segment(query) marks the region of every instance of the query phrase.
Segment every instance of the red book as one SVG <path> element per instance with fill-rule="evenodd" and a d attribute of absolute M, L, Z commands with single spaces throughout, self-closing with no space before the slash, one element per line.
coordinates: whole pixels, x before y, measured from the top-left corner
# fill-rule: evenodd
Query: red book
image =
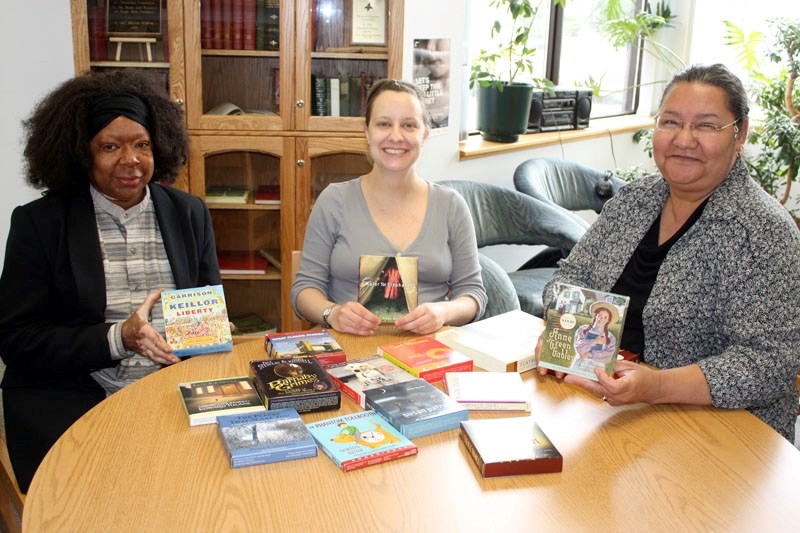
<path fill-rule="evenodd" d="M 213 35 L 214 31 L 213 22 L 214 22 L 212 8 L 212 4 L 211 0 L 204 0 L 201 4 L 201 47 L 204 49 L 213 49 Z"/>
<path fill-rule="evenodd" d="M 224 44 L 223 25 L 223 0 L 210 0 L 211 4 L 212 20 L 212 49 L 222 49 Z"/>
<path fill-rule="evenodd" d="M 460 437 L 470 455 L 475 462 L 481 474 L 484 478 L 517 475 L 561 472 L 563 468 L 563 457 L 553 444 L 531 417 L 512 417 L 461 421 Z"/>
<path fill-rule="evenodd" d="M 162 39 L 163 57 L 163 61 L 168 62 L 170 55 L 170 46 L 168 26 L 168 13 L 166 7 L 161 10 L 161 23 Z"/>
<path fill-rule="evenodd" d="M 257 0 L 243 0 L 243 26 L 242 33 L 243 49 L 248 50 L 252 50 L 256 49 L 256 26 L 257 4 Z"/>
<path fill-rule="evenodd" d="M 243 47 L 243 31 L 244 23 L 243 0 L 232 0 L 231 17 L 231 47 L 240 51 Z"/>
<path fill-rule="evenodd" d="M 220 250 L 217 255 L 221 274 L 265 274 L 268 267 L 268 261 L 256 251 L 228 251 Z"/>
<path fill-rule="evenodd" d="M 105 27 L 105 8 L 101 6 L 91 6 L 88 14 L 89 30 L 90 61 L 102 61 L 108 59 L 107 45 Z"/>
<path fill-rule="evenodd" d="M 380 355 L 416 377 L 424 379 L 429 382 L 434 383 L 443 380 L 445 372 L 468 372 L 473 370 L 473 363 L 472 359 L 428 336 L 423 336 L 407 340 L 379 346 L 377 350 Z"/>
<path fill-rule="evenodd" d="M 263 185 L 258 187 L 255 193 L 254 204 L 272 205 L 280 205 L 280 189 L 278 185 Z"/>
<path fill-rule="evenodd" d="M 233 43 L 233 36 L 232 32 L 233 20 L 233 0 L 222 0 L 222 49 L 232 49 Z"/>

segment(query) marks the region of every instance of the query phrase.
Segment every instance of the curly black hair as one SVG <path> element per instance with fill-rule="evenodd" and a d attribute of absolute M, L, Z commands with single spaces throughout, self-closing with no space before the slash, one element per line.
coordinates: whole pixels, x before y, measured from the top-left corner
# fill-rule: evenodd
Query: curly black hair
<path fill-rule="evenodd" d="M 83 73 L 61 84 L 37 104 L 29 118 L 23 121 L 25 133 L 25 173 L 27 183 L 37 189 L 47 189 L 51 192 L 73 192 L 84 189 L 89 184 L 92 162 L 87 117 L 88 106 L 96 97 L 126 93 L 136 95 L 148 106 L 152 122 L 149 132 L 151 138 L 154 160 L 153 180 L 171 184 L 188 158 L 188 134 L 185 127 L 182 107 L 170 99 L 160 79 L 142 70 L 122 69 L 112 71 Z"/>

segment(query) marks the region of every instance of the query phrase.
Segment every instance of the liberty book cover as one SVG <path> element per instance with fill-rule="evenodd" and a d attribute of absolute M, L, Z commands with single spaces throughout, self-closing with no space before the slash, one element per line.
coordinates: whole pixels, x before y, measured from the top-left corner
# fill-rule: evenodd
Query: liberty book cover
<path fill-rule="evenodd" d="M 366 407 L 374 410 L 408 438 L 415 438 L 459 427 L 460 422 L 468 419 L 468 410 L 460 404 L 423 379 L 414 380 L 371 389 L 364 391 Z"/>
<path fill-rule="evenodd" d="M 250 361 L 250 377 L 258 393 L 268 410 L 290 407 L 296 408 L 298 412 L 309 412 L 340 408 L 341 393 L 315 356 L 282 359 L 275 359 Z"/>
<path fill-rule="evenodd" d="M 359 279 L 357 301 L 380 318 L 383 323 L 392 323 L 409 312 L 417 306 L 418 300 L 418 258 L 409 256 L 396 256 L 362 255 L 359 260 Z"/>
<path fill-rule="evenodd" d="M 173 353 L 180 357 L 209 353 L 232 351 L 233 345 L 225 298 L 222 284 L 188 289 L 166 290 L 160 293 L 165 324 L 165 334 L 167 343 L 173 348 Z"/>
<path fill-rule="evenodd" d="M 460 437 L 484 478 L 516 475 L 561 472 L 563 468 L 563 457 L 552 442 L 531 417 L 492 418 L 491 419 L 469 420 L 461 423 Z"/>
<path fill-rule="evenodd" d="M 315 457 L 318 452 L 316 444 L 296 410 L 292 407 L 277 410 L 235 415 L 223 415 L 218 418 L 219 431 L 233 467 L 238 467 Z"/>
<path fill-rule="evenodd" d="M 355 413 L 343 415 L 307 424 L 308 429 L 324 453 L 329 456 L 334 463 L 345 472 L 417 454 L 417 446 L 394 428 L 384 419 L 372 410 L 368 410 Z"/>
<path fill-rule="evenodd" d="M 246 376 L 231 377 L 180 383 L 179 388 L 185 411 L 191 426 L 213 423 L 217 423 L 217 417 L 221 415 L 240 414 L 249 412 L 264 411 L 265 407 L 259 396 Z"/>
<path fill-rule="evenodd" d="M 607 292 L 579 287 L 562 283 L 556 283 L 553 288 L 555 296 L 546 312 L 546 322 L 539 362 L 539 366 L 553 370 L 577 375 L 597 381 L 594 368 L 602 368 L 609 375 L 613 373 L 619 349 L 619 344 L 623 331 L 625 317 L 630 297 Z"/>

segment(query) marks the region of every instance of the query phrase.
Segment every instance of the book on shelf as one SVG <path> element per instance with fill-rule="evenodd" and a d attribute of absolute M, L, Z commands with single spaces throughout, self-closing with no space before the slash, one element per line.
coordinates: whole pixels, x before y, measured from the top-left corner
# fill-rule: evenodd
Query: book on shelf
<path fill-rule="evenodd" d="M 312 115 L 319 116 L 324 116 L 329 115 L 328 96 L 328 86 L 326 77 L 321 75 L 311 75 L 312 87 Z"/>
<path fill-rule="evenodd" d="M 184 408 L 190 426 L 217 423 L 217 416 L 265 411 L 265 407 L 249 380 L 246 376 L 240 376 L 179 383 L 179 388 Z"/>
<path fill-rule="evenodd" d="M 368 410 L 355 413 L 342 415 L 307 424 L 308 429 L 321 449 L 339 468 L 345 472 L 417 454 L 417 446 L 394 428 L 384 419 L 372 410 Z"/>
<path fill-rule="evenodd" d="M 265 349 L 269 358 L 273 359 L 315 356 L 322 366 L 326 368 L 331 365 L 346 362 L 346 355 L 341 346 L 331 334 L 325 329 L 317 329 L 287 332 L 265 334 Z"/>
<path fill-rule="evenodd" d="M 315 356 L 249 361 L 249 377 L 264 404 L 268 410 L 293 407 L 299 412 L 312 412 L 340 408 L 341 393 Z"/>
<path fill-rule="evenodd" d="M 364 390 L 366 408 L 374 410 L 404 435 L 411 439 L 435 433 L 458 428 L 461 421 L 467 420 L 469 412 L 466 408 L 423 379 L 417 379 Z"/>
<path fill-rule="evenodd" d="M 442 381 L 446 372 L 473 371 L 473 363 L 472 359 L 429 336 L 422 336 L 382 345 L 377 348 L 378 354 L 415 376 L 432 383 Z"/>
<path fill-rule="evenodd" d="M 267 19 L 266 0 L 257 0 L 256 9 L 255 36 L 255 50 L 264 50 L 266 41 L 266 27 Z"/>
<path fill-rule="evenodd" d="M 318 453 L 316 443 L 296 410 L 292 408 L 237 415 L 223 415 L 218 418 L 219 433 L 230 459 L 231 467 L 235 468 L 253 465 L 316 457 Z"/>
<path fill-rule="evenodd" d="M 277 328 L 275 324 L 265 319 L 256 313 L 249 313 L 247 314 L 230 318 L 230 321 L 236 326 L 232 334 L 235 336 L 244 335 L 259 336 L 277 332 Z"/>
<path fill-rule="evenodd" d="M 175 355 L 181 357 L 201 354 L 231 351 L 233 347 L 224 292 L 222 284 L 187 289 L 164 290 L 161 294 L 162 309 L 165 323 L 165 333 L 166 341 L 172 348 Z"/>
<path fill-rule="evenodd" d="M 350 76 L 344 74 L 339 77 L 339 107 L 341 116 L 352 116 L 350 109 Z"/>
<path fill-rule="evenodd" d="M 381 356 L 376 354 L 328 366 L 326 369 L 343 394 L 347 396 L 361 407 L 365 408 L 365 400 L 364 391 L 369 389 L 417 379 L 416 377 Z"/>
<path fill-rule="evenodd" d="M 265 274 L 269 266 L 268 262 L 258 251 L 242 251 L 218 250 L 217 255 L 221 274 L 228 275 L 232 274 L 251 275 L 260 275 Z"/>
<path fill-rule="evenodd" d="M 326 78 L 328 83 L 327 90 L 329 106 L 329 115 L 336 117 L 341 116 L 340 100 L 341 96 L 340 91 L 340 79 L 334 76 Z"/>
<path fill-rule="evenodd" d="M 620 340 L 622 336 L 629 297 L 612 293 L 557 282 L 553 287 L 554 297 L 545 312 L 545 327 L 539 361 L 539 366 L 555 371 L 573 374 L 597 381 L 594 368 L 602 368 L 608 374 L 612 374 L 617 360 Z"/>
<path fill-rule="evenodd" d="M 210 203 L 219 203 L 246 204 L 249 198 L 250 192 L 248 188 L 241 186 L 213 185 L 208 185 L 205 192 L 206 201 Z"/>
<path fill-rule="evenodd" d="M 88 9 L 88 21 L 89 41 L 90 57 L 91 61 L 103 61 L 108 59 L 108 48 L 106 30 L 106 9 L 102 6 L 90 6 Z"/>
<path fill-rule="evenodd" d="M 231 4 L 231 48 L 237 50 L 243 49 L 244 10 L 243 0 L 228 0 Z"/>
<path fill-rule="evenodd" d="M 233 0 L 222 0 L 222 48 L 228 50 L 233 49 Z"/>
<path fill-rule="evenodd" d="M 212 49 L 220 49 L 224 48 L 223 19 L 223 3 L 227 0 L 210 0 L 212 27 Z"/>
<path fill-rule="evenodd" d="M 202 2 L 200 7 L 201 11 L 201 49 L 214 49 L 213 36 L 214 29 L 213 26 L 214 22 L 212 8 L 212 4 L 213 0 Z"/>
<path fill-rule="evenodd" d="M 242 42 L 242 48 L 245 50 L 255 50 L 256 42 L 256 29 L 257 3 L 262 1 L 260 0 L 243 0 L 243 19 Z"/>
<path fill-rule="evenodd" d="M 519 373 L 513 372 L 447 372 L 445 376 L 444 384 L 446 393 L 453 399 L 471 411 L 501 411 L 530 412 L 531 408 L 530 397 L 524 386 L 523 381 Z"/>
<path fill-rule="evenodd" d="M 461 423 L 460 437 L 482 476 L 486 478 L 517 475 L 561 472 L 563 468 L 563 457 L 532 417 L 511 417 L 474 420 L 468 420 Z"/>
<path fill-rule="evenodd" d="M 280 250 L 276 248 L 270 248 L 263 246 L 258 249 L 259 254 L 267 260 L 269 265 L 275 269 L 281 271 Z"/>
<path fill-rule="evenodd" d="M 254 203 L 261 205 L 280 205 L 280 186 L 275 184 L 276 185 L 260 185 L 256 190 L 254 196 Z"/>
<path fill-rule="evenodd" d="M 488 371 L 501 372 L 523 372 L 536 367 L 535 349 L 540 335 L 544 331 L 545 323 L 543 319 L 520 310 L 513 310 L 508 312 L 458 327 L 453 327 L 436 333 L 435 338 L 441 342 L 465 354 L 473 359 L 475 366 Z"/>
<path fill-rule="evenodd" d="M 265 16 L 265 38 L 264 42 L 265 50 L 276 51 L 280 50 L 280 0 L 264 0 L 266 13 Z"/>
<path fill-rule="evenodd" d="M 380 318 L 383 323 L 391 323 L 408 313 L 416 307 L 418 302 L 418 257 L 409 256 L 360 255 L 359 260 L 359 277 L 357 301 L 370 311 Z"/>

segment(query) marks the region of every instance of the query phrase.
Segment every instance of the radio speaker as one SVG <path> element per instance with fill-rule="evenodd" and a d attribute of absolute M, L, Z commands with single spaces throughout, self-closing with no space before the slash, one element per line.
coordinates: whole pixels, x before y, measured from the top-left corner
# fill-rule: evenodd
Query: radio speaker
<path fill-rule="evenodd" d="M 575 108 L 575 127 L 579 129 L 588 127 L 590 115 L 592 107 L 592 91 L 588 89 L 578 89 L 577 94 Z"/>
<path fill-rule="evenodd" d="M 530 109 L 527 129 L 526 133 L 536 133 L 541 131 L 541 124 L 544 107 L 543 100 L 544 102 L 544 92 L 539 90 L 534 90 L 532 94 L 531 106 Z"/>

